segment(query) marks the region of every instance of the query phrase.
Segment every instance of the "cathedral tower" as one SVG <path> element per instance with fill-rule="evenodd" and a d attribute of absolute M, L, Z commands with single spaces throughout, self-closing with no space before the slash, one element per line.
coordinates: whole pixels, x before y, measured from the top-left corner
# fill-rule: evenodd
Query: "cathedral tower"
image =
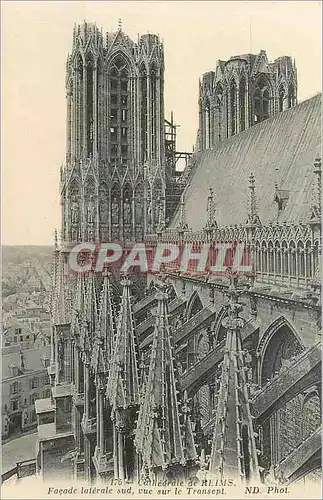
<path fill-rule="evenodd" d="M 231 57 L 228 61 L 218 60 L 215 70 L 204 74 L 199 87 L 199 150 L 212 148 L 219 142 L 239 133 L 260 122 L 297 104 L 297 73 L 295 65 L 289 56 L 278 57 L 273 63 L 269 62 L 265 51 L 261 50 L 258 55 L 248 54 Z"/>
<path fill-rule="evenodd" d="M 123 31 L 120 24 L 117 32 L 104 34 L 93 24 L 85 23 L 74 29 L 72 51 L 67 60 L 66 77 L 67 107 L 67 136 L 66 161 L 61 173 L 62 239 L 66 242 L 75 242 L 81 240 L 121 240 L 141 239 L 144 233 L 154 231 L 157 222 L 165 213 L 165 147 L 164 124 L 164 59 L 163 46 L 158 36 L 151 34 L 142 35 L 135 44 Z"/>

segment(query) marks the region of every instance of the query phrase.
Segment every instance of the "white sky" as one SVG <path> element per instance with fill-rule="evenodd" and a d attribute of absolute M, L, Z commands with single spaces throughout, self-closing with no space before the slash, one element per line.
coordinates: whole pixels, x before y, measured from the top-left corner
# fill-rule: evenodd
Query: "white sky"
<path fill-rule="evenodd" d="M 86 1 L 60 2 L 23 2 L 2 2 L 2 167 L 2 244 L 52 244 L 54 227 L 60 228 L 60 211 L 58 185 L 59 169 L 65 154 L 65 65 L 67 53 L 71 50 L 73 23 L 94 22 L 105 31 L 116 31 L 120 17 L 125 31 L 135 41 L 138 33 L 159 33 L 165 44 L 165 117 L 173 110 L 176 122 L 182 126 L 178 130 L 178 149 L 191 150 L 196 137 L 198 122 L 197 105 L 198 79 L 204 72 L 214 69 L 217 59 L 226 59 L 234 55 L 251 52 L 257 53 L 262 49 L 266 49 L 269 61 L 286 54 L 295 58 L 298 71 L 298 98 L 303 100 L 321 91 L 321 2 L 298 2 L 232 2 L 184 2 L 159 1 L 103 2 Z"/>

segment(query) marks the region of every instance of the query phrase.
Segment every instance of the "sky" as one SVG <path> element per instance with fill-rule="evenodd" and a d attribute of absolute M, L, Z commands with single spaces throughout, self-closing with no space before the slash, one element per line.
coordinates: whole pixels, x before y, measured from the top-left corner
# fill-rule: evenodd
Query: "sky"
<path fill-rule="evenodd" d="M 136 41 L 138 33 L 158 33 L 164 42 L 165 56 L 165 118 L 173 110 L 178 129 L 178 149 L 191 151 L 195 142 L 198 123 L 198 81 L 202 74 L 215 68 L 217 59 L 227 59 L 235 55 L 266 50 L 270 62 L 283 54 L 295 58 L 298 71 L 298 100 L 303 100 L 321 91 L 321 2 L 283 2 L 232 1 L 218 2 L 127 1 L 13 2 L 2 2 L 2 228 L 2 243 L 18 245 L 52 245 L 55 228 L 60 228 L 59 171 L 65 155 L 65 119 L 66 113 L 65 90 L 65 69 L 66 57 L 71 48 L 73 26 L 84 21 L 94 22 L 105 31 L 116 31 L 121 17 L 123 31 Z"/>

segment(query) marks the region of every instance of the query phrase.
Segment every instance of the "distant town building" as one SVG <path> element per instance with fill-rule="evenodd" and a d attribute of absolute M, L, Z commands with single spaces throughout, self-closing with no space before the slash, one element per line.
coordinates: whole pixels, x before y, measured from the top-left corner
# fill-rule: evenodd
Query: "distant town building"
<path fill-rule="evenodd" d="M 21 345 L 14 345 L 9 347 L 4 347 L 1 352 L 2 358 L 2 392 L 1 407 L 2 419 L 2 439 L 5 440 L 30 429 L 36 426 L 36 422 L 35 401 L 40 398 L 45 398 L 50 396 L 50 385 L 47 371 L 47 367 L 49 363 L 49 357 L 46 351 L 38 349 L 30 349 L 22 350 Z M 27 336 L 25 331 L 21 336 Z"/>
<path fill-rule="evenodd" d="M 28 325 L 24 323 L 12 320 L 11 324 L 3 331 L 2 347 L 6 347 L 19 344 L 22 349 L 31 349 L 34 345 L 34 337 L 33 333 Z"/>

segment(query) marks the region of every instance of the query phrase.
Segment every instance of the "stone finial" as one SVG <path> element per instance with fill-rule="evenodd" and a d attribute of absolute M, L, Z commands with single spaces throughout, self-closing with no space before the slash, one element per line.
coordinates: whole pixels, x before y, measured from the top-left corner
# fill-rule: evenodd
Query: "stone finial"
<path fill-rule="evenodd" d="M 259 216 L 257 210 L 257 203 L 255 189 L 255 178 L 253 173 L 250 173 L 249 180 L 249 211 L 247 220 L 247 224 L 250 225 L 256 226 L 261 224 Z"/>
<path fill-rule="evenodd" d="M 180 211 L 179 220 L 178 231 L 181 233 L 183 233 L 189 229 L 189 227 L 187 221 L 186 213 L 185 200 L 184 194 L 183 192 L 181 196 L 180 207 Z"/>
<path fill-rule="evenodd" d="M 207 220 L 205 228 L 206 231 L 209 232 L 214 230 L 217 229 L 217 223 L 215 217 L 215 212 L 216 212 L 213 189 L 210 186 L 209 190 L 209 194 L 207 200 Z"/>

